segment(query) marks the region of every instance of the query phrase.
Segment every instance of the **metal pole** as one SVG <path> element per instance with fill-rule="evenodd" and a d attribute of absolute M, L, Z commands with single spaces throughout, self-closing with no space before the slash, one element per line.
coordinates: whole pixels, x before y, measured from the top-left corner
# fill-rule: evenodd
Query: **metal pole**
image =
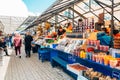
<path fill-rule="evenodd" d="M 91 11 L 91 0 L 89 0 L 89 11 Z"/>
<path fill-rule="evenodd" d="M 114 16 L 113 18 L 114 14 L 114 0 L 112 0 L 112 4 L 111 13 L 112 14 L 111 17 L 111 37 L 113 37 L 114 24 Z"/>
<path fill-rule="evenodd" d="M 58 24 L 58 15 L 56 13 L 55 18 L 55 23 Z"/>
<path fill-rule="evenodd" d="M 104 18 L 105 14 L 105 10 L 103 8 L 103 16 L 104 14 L 103 19 L 103 25 L 105 29 L 105 23 Z"/>
<path fill-rule="evenodd" d="M 73 12 L 73 16 L 72 21 L 73 23 L 73 27 L 75 27 L 74 23 L 74 19 L 75 15 L 74 17 L 74 10 Z M 74 8 L 74 2 L 73 4 L 73 10 Z M 75 1 L 76 0 L 74 0 L 74 1 Z"/>
<path fill-rule="evenodd" d="M 94 0 L 98 5 L 101 6 L 105 11 L 111 15 L 113 14 L 110 12 L 108 10 L 104 8 L 104 6 L 103 6 L 104 4 L 101 5 L 97 0 Z M 115 17 L 114 14 L 113 17 L 118 21 L 120 22 L 120 20 L 117 17 Z M 113 8 L 114 8 L 114 4 L 113 4 Z M 114 2 L 113 0 L 112 1 Z M 111 6 L 112 6 L 112 5 Z M 112 7 L 111 7 L 112 8 Z"/>

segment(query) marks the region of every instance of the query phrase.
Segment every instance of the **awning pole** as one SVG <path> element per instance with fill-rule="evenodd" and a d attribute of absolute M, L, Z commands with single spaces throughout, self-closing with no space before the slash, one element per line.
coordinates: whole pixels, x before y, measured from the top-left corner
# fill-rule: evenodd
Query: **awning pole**
<path fill-rule="evenodd" d="M 114 46 L 113 40 L 113 36 L 114 24 L 114 16 L 113 18 L 114 14 L 114 0 L 112 0 L 112 1 L 111 14 L 112 14 L 111 17 L 111 38 L 112 36 L 111 45 L 112 49 L 114 47 L 113 44 Z"/>
<path fill-rule="evenodd" d="M 73 18 L 72 19 L 73 27 L 75 27 L 74 22 L 74 16 L 75 18 L 74 14 L 74 10 L 73 12 Z M 73 4 L 73 10 L 74 8 L 74 2 Z M 75 1 L 76 0 L 74 0 L 74 1 Z"/>
<path fill-rule="evenodd" d="M 112 0 L 112 4 L 111 13 L 112 14 L 111 17 L 111 37 L 113 37 L 114 24 L 114 16 L 113 18 L 114 14 L 114 0 Z"/>

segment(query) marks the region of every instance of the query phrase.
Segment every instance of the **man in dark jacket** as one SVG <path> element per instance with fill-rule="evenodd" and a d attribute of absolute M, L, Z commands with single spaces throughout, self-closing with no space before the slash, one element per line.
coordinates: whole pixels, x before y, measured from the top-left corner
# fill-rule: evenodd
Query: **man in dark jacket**
<path fill-rule="evenodd" d="M 30 32 L 27 32 L 25 36 L 24 42 L 25 46 L 25 49 L 26 57 L 30 57 L 32 55 L 30 54 L 31 48 L 31 43 L 33 40 L 32 35 L 31 37 Z"/>
<path fill-rule="evenodd" d="M 1 37 L 0 42 L 0 48 L 2 51 L 3 49 L 6 54 L 6 56 L 10 56 L 8 54 L 6 43 L 3 37 L 2 39 Z"/>

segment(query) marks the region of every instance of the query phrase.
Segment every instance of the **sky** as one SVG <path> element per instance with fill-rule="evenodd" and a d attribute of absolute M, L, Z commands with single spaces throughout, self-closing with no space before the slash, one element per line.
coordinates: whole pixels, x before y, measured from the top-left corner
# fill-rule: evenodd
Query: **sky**
<path fill-rule="evenodd" d="M 22 17 L 26 17 L 30 15 L 39 15 L 44 11 L 55 1 L 57 0 L 0 0 L 0 15 L 5 16 L 15 16 Z"/>
<path fill-rule="evenodd" d="M 56 1 L 57 0 L 23 0 L 27 7 L 29 12 L 31 12 L 35 14 L 40 14 L 48 8 L 52 3 Z"/>

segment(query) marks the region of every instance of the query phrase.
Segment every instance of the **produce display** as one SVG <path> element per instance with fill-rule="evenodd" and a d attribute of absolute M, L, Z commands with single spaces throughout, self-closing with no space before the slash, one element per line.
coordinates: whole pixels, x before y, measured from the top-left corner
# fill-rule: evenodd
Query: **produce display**
<path fill-rule="evenodd" d="M 45 22 L 45 29 L 48 30 L 51 26 L 50 22 Z"/>
<path fill-rule="evenodd" d="M 74 54 L 76 56 L 81 57 L 79 58 L 90 60 L 104 65 L 109 66 L 112 68 L 116 68 L 120 66 L 120 59 L 119 58 L 115 58 L 110 55 L 105 54 L 107 53 L 101 52 L 97 52 L 97 53 L 93 51 L 89 52 L 85 52 L 85 50 L 79 49 L 77 50 L 79 51 L 74 51 L 73 55 Z"/>
<path fill-rule="evenodd" d="M 93 68 L 88 68 L 84 66 L 79 64 L 80 63 L 72 63 L 74 64 L 69 64 L 67 65 L 67 69 L 72 72 L 78 74 L 76 75 L 80 75 L 83 76 L 89 80 L 118 80 L 115 78 L 111 78 L 110 76 L 106 76 L 99 72 L 93 70 Z"/>
<path fill-rule="evenodd" d="M 56 48 L 56 49 L 61 50 L 68 53 L 72 53 L 74 49 L 78 48 L 76 47 L 81 47 L 81 45 L 83 45 L 85 41 L 86 40 L 75 40 L 67 39 L 63 39 L 58 45 Z"/>
<path fill-rule="evenodd" d="M 48 33 L 48 35 L 46 35 L 46 38 L 57 38 L 57 32 L 51 32 L 53 33 Z"/>
<path fill-rule="evenodd" d="M 69 39 L 63 39 L 63 40 L 59 42 L 58 46 L 55 48 L 62 51 L 64 51 L 65 47 L 67 46 L 70 41 Z"/>
<path fill-rule="evenodd" d="M 91 47 L 92 46 L 96 49 L 102 51 L 106 51 L 106 53 L 109 49 L 109 46 L 101 45 L 100 44 L 100 40 L 87 40 L 87 46 L 89 47 L 90 46 Z"/>
<path fill-rule="evenodd" d="M 38 26 L 36 30 L 36 36 L 40 36 L 43 35 L 43 28 L 40 26 Z"/>
<path fill-rule="evenodd" d="M 42 45 L 45 43 L 46 43 L 44 39 L 38 39 L 35 43 L 35 44 Z"/>
<path fill-rule="evenodd" d="M 47 44 L 55 43 L 53 42 L 55 41 L 51 38 L 46 38 L 42 39 L 39 39 L 34 43 L 40 45 L 47 46 Z"/>
<path fill-rule="evenodd" d="M 62 39 L 58 44 L 57 42 L 58 46 L 55 48 L 57 49 L 68 53 L 71 54 L 76 57 L 76 56 L 80 58 L 93 61 L 110 67 L 113 68 L 120 69 L 120 59 L 118 58 L 116 58 L 111 55 L 108 55 L 104 52 L 107 52 L 109 50 L 109 46 L 101 45 L 100 44 L 100 40 L 87 40 L 87 41 L 84 39 L 75 39 L 66 38 Z M 81 74 L 81 76 L 83 72 L 83 76 L 84 76 L 91 80 L 117 80 L 117 79 L 109 77 L 111 76 L 106 76 L 99 72 L 95 71 L 92 69 L 91 68 L 89 69 L 86 67 L 79 64 L 69 64 L 68 66 L 67 64 L 67 69 L 77 74 Z M 55 32 L 53 32 L 53 33 L 49 35 L 49 34 L 43 39 L 38 39 L 36 42 L 36 44 L 43 45 L 47 46 L 46 45 L 48 44 L 56 42 L 54 41 L 56 40 L 52 38 L 56 38 L 57 33 Z M 114 48 L 119 48 L 120 45 L 118 44 L 120 39 L 120 38 L 116 37 L 114 39 Z M 80 32 L 84 31 L 82 30 L 83 28 L 79 26 L 75 29 L 74 27 L 72 28 L 73 32 L 72 30 L 73 34 L 75 32 Z M 39 26 L 38 29 L 38 36 L 42 35 L 42 30 Z M 84 49 L 82 48 L 83 44 L 85 44 L 86 42 L 86 49 Z M 49 25 L 47 25 L 46 29 L 50 28 L 49 27 Z M 94 27 L 91 22 L 91 27 Z M 98 51 L 98 52 L 95 52 L 95 50 L 98 50 Z M 82 25 L 85 25 L 83 22 Z M 100 53 L 99 50 L 102 51 Z M 77 29 L 78 27 L 79 29 L 79 30 Z M 56 41 L 58 41 L 57 39 Z"/>
<path fill-rule="evenodd" d="M 120 65 L 120 61 L 119 58 L 115 58 L 111 55 L 107 55 L 106 52 L 102 52 L 97 50 L 98 51 L 93 51 L 95 50 L 94 47 L 91 47 L 87 48 L 87 50 L 82 49 L 79 47 L 75 49 L 73 49 L 73 55 L 80 57 L 80 58 L 89 60 L 99 63 L 103 65 L 110 66 L 112 68 L 117 68 L 118 69 Z M 107 48 L 104 49 L 103 47 L 103 51 L 109 50 L 107 49 L 109 48 L 105 49 Z M 116 53 L 117 55 L 120 53 Z"/>
<path fill-rule="evenodd" d="M 43 28 L 39 25 L 36 29 L 36 35 L 34 35 L 33 39 L 34 37 L 34 41 L 37 41 L 39 38 L 40 37 L 43 35 Z"/>
<path fill-rule="evenodd" d="M 49 39 L 45 39 L 46 43 L 53 43 L 55 41 L 52 39 L 47 38 Z"/>
<path fill-rule="evenodd" d="M 118 80 L 115 78 L 111 78 L 110 76 L 106 76 L 99 72 L 95 71 L 91 68 L 87 69 L 87 70 L 83 72 L 83 76 L 87 77 L 89 80 Z"/>

